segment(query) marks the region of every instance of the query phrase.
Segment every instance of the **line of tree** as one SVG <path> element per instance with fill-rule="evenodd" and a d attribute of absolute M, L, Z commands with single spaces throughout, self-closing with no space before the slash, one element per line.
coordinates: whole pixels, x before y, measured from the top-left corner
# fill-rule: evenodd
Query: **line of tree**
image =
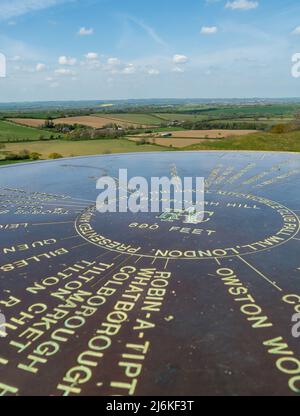
<path fill-rule="evenodd" d="M 223 121 L 219 121 L 209 122 L 205 121 L 193 122 L 187 121 L 182 123 L 181 127 L 185 129 L 192 130 L 211 130 L 216 129 L 239 130 L 265 130 L 269 127 L 265 124 L 253 122 L 249 122 Z"/>
<path fill-rule="evenodd" d="M 98 129 L 86 128 L 82 128 L 80 129 L 76 129 L 72 131 L 67 135 L 66 139 L 69 140 L 73 141 L 88 140 L 111 139 L 118 139 L 125 136 L 126 132 L 122 130 L 110 129 Z"/>

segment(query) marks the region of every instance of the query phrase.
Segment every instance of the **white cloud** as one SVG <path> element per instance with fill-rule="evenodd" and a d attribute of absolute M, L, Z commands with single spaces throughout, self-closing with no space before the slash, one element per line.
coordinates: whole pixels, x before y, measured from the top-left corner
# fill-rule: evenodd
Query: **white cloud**
<path fill-rule="evenodd" d="M 76 58 L 69 57 L 65 56 L 60 56 L 58 61 L 60 65 L 67 65 L 71 66 L 75 65 L 77 61 Z"/>
<path fill-rule="evenodd" d="M 75 72 L 69 69 L 64 68 L 60 68 L 55 70 L 55 74 L 59 75 L 68 76 L 74 76 L 75 74 Z"/>
<path fill-rule="evenodd" d="M 188 57 L 184 55 L 179 54 L 175 54 L 173 57 L 173 63 L 178 64 L 176 65 L 181 64 L 186 64 L 188 61 Z"/>
<path fill-rule="evenodd" d="M 17 55 L 14 56 L 8 60 L 15 62 L 18 62 L 22 60 L 21 56 Z"/>
<path fill-rule="evenodd" d="M 292 34 L 296 35 L 300 35 L 300 26 L 299 26 L 297 27 L 296 27 L 292 33 Z"/>
<path fill-rule="evenodd" d="M 172 68 L 172 72 L 179 73 L 183 73 L 185 72 L 184 68 L 176 66 Z"/>
<path fill-rule="evenodd" d="M 215 26 L 210 26 L 212 27 L 207 26 L 203 26 L 201 29 L 201 34 L 205 35 L 209 35 L 216 34 L 218 32 L 218 28 Z"/>
<path fill-rule="evenodd" d="M 94 52 L 90 52 L 85 55 L 85 56 L 87 60 L 97 60 L 98 58 L 98 53 Z"/>
<path fill-rule="evenodd" d="M 67 2 L 74 0 L 1 0 L 0 9 L 0 20 L 5 20 L 13 18 L 19 16 L 24 15 L 31 12 L 44 9 L 61 4 Z"/>
<path fill-rule="evenodd" d="M 38 63 L 36 66 L 36 70 L 37 72 L 41 72 L 45 70 L 46 69 L 46 65 L 43 63 Z"/>
<path fill-rule="evenodd" d="M 107 64 L 111 66 L 116 66 L 121 65 L 121 63 L 120 59 L 116 58 L 110 58 L 107 60 Z"/>
<path fill-rule="evenodd" d="M 259 6 L 259 2 L 258 1 L 248 0 L 236 0 L 232 1 L 228 1 L 225 7 L 234 10 L 250 10 L 255 9 Z"/>
<path fill-rule="evenodd" d="M 132 64 L 128 64 L 121 72 L 124 74 L 135 74 L 136 72 L 136 67 Z"/>
<path fill-rule="evenodd" d="M 78 35 L 83 36 L 89 36 L 94 34 L 94 29 L 92 28 L 81 27 L 78 32 Z"/>
<path fill-rule="evenodd" d="M 159 70 L 154 68 L 151 68 L 147 70 L 148 74 L 153 76 L 155 75 L 159 75 L 160 73 L 160 71 Z"/>

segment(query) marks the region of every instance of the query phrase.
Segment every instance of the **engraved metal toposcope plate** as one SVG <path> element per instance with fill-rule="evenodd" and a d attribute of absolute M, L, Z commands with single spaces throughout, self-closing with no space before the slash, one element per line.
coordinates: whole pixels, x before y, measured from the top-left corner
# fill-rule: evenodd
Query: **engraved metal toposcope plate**
<path fill-rule="evenodd" d="M 300 391 L 300 344 L 294 315 L 300 312 L 300 155 L 286 153 L 208 152 L 170 153 L 116 155 L 69 159 L 1 167 L 0 175 L 0 395 L 173 395 L 297 395 Z M 128 168 L 128 176 L 169 176 L 173 168 L 180 177 L 192 176 L 205 177 L 205 218 L 198 224 L 186 223 L 183 215 L 163 215 L 151 213 L 100 213 L 94 209 L 97 196 L 96 181 L 103 176 L 118 177 L 118 170 Z"/>

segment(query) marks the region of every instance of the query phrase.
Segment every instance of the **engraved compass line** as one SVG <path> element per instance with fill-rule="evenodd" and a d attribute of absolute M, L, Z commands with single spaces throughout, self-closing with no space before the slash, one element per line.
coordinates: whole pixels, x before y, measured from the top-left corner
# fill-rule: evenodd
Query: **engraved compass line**
<path fill-rule="evenodd" d="M 38 223 L 32 223 L 29 225 L 34 226 L 40 226 L 49 225 L 64 224 L 74 224 L 74 221 L 69 221 L 63 222 L 57 221 L 59 222 L 54 222 Z"/>
<path fill-rule="evenodd" d="M 229 179 L 225 177 L 225 181 L 221 180 L 222 184 L 220 188 L 222 188 L 226 185 L 228 186 L 233 185 L 232 190 L 237 190 L 243 188 L 248 185 L 253 188 L 257 186 L 263 178 L 265 178 L 271 175 L 273 179 L 276 178 L 276 174 L 281 171 L 281 168 L 287 166 L 295 160 L 293 159 L 288 159 L 281 163 L 274 164 L 267 170 L 261 173 L 253 175 L 248 178 L 243 178 L 246 174 L 250 172 L 257 167 L 257 163 L 251 163 L 246 165 L 240 169 L 235 171 L 232 178 Z M 217 174 L 215 178 L 215 183 L 221 178 L 223 174 Z M 240 178 L 243 182 L 237 182 Z M 211 184 L 214 185 L 214 183 Z"/>
<path fill-rule="evenodd" d="M 129 262 L 130 262 L 130 257 L 126 258 L 124 258 L 126 259 L 122 262 L 115 264 L 114 266 L 107 275 L 101 277 L 101 278 L 91 285 L 92 289 L 93 288 L 103 281 L 103 280 L 108 279 L 109 281 L 109 277 L 114 274 L 117 269 L 122 269 L 120 268 Z"/>
<path fill-rule="evenodd" d="M 82 243 L 82 244 L 71 247 L 71 250 L 81 247 L 88 245 L 90 243 Z"/>
<path fill-rule="evenodd" d="M 217 184 L 221 185 L 215 190 L 222 190 L 227 186 L 235 186 L 239 187 L 241 182 L 237 182 L 241 179 L 243 180 L 243 176 L 256 167 L 256 164 L 249 164 L 244 167 L 238 170 L 233 170 L 232 172 L 233 176 L 230 176 L 230 173 L 226 175 L 225 176 L 225 172 L 222 180 L 222 175 L 216 178 L 216 182 L 220 182 Z M 240 187 L 243 187 L 245 185 L 241 185 Z"/>
<path fill-rule="evenodd" d="M 70 240 L 71 239 L 81 237 L 77 235 L 73 235 L 73 236 L 62 238 L 61 237 L 60 241 Z"/>
<path fill-rule="evenodd" d="M 275 288 L 281 292 L 283 291 L 277 284 L 277 283 L 273 281 L 266 276 L 261 272 L 249 263 L 243 258 L 240 256 L 236 256 L 249 267 L 253 270 L 266 281 L 270 284 Z"/>
<path fill-rule="evenodd" d="M 143 257 L 141 255 L 135 262 L 135 264 L 139 262 Z"/>

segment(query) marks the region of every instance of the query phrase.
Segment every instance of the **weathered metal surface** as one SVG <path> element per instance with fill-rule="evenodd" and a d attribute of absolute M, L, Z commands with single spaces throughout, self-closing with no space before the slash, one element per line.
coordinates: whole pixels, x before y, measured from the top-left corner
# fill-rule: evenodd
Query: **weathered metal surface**
<path fill-rule="evenodd" d="M 0 340 L 0 393 L 11 395 L 162 395 L 291 395 L 300 392 L 300 338 L 292 337 L 292 315 L 300 311 L 300 239 L 299 226 L 300 200 L 300 156 L 293 154 L 259 153 L 181 153 L 167 153 L 81 158 L 0 168 L 0 298 L 2 336 Z M 118 176 L 118 169 L 127 168 L 130 176 L 169 176 L 175 165 L 178 176 L 206 176 L 206 218 L 202 224 L 186 224 L 182 216 L 166 219 L 156 214 L 98 214 L 93 209 L 97 194 L 95 182 L 102 175 Z"/>

